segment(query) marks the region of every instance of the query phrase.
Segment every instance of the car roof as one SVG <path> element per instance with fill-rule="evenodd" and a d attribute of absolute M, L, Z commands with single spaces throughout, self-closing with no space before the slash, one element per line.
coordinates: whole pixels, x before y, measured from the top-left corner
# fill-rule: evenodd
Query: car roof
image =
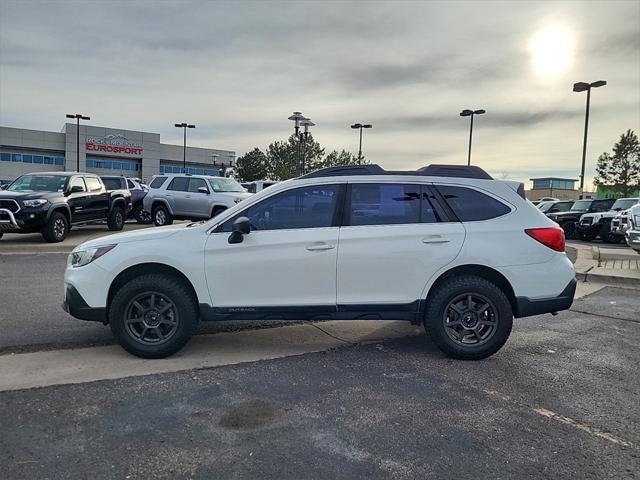
<path fill-rule="evenodd" d="M 94 177 L 98 177 L 98 175 L 93 173 L 85 172 L 68 172 L 52 171 L 46 172 L 30 172 L 23 175 L 52 175 L 69 177 L 77 175 L 89 176 Z"/>
<path fill-rule="evenodd" d="M 323 168 L 298 177 L 300 179 L 335 177 L 350 176 L 350 177 L 359 176 L 375 176 L 388 175 L 411 176 L 427 176 L 453 178 L 463 178 L 493 180 L 491 176 L 481 168 L 476 166 L 453 165 L 441 164 L 433 164 L 411 171 L 396 171 L 386 170 L 376 164 L 371 164 L 367 165 L 354 165 Z"/>

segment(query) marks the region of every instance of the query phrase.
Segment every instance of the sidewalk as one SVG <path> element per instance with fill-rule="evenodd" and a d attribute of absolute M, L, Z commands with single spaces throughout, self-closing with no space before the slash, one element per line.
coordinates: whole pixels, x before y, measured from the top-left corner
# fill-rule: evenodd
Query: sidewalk
<path fill-rule="evenodd" d="M 618 248 L 591 244 L 587 245 L 572 242 L 567 244 L 567 250 L 573 250 L 576 259 L 575 263 L 576 277 L 580 280 L 586 282 L 597 282 L 615 285 L 640 287 L 640 256 L 628 248 Z"/>

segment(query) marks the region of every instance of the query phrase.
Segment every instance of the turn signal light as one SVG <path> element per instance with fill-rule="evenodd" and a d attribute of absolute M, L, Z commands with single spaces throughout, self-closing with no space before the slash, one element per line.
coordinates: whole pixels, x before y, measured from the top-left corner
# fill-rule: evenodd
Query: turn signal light
<path fill-rule="evenodd" d="M 563 229 L 559 227 L 551 227 L 549 228 L 540 228 L 526 229 L 525 233 L 542 244 L 553 250 L 560 252 L 565 252 L 565 238 Z"/>

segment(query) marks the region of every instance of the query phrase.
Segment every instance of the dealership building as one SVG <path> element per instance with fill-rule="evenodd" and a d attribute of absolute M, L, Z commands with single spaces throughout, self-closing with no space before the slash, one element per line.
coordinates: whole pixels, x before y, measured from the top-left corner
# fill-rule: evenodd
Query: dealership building
<path fill-rule="evenodd" d="M 60 133 L 47 131 L 23 129 L 0 126 L 0 179 L 14 179 L 23 174 L 38 171 L 77 171 L 78 154 L 79 152 L 79 170 L 104 175 L 123 175 L 147 180 L 154 175 L 165 173 L 183 173 L 183 146 L 161 143 L 160 134 L 156 133 L 86 125 L 80 125 L 79 130 L 75 123 L 66 123 Z M 219 176 L 222 168 L 234 163 L 235 151 L 193 147 L 186 147 L 186 173 Z"/>

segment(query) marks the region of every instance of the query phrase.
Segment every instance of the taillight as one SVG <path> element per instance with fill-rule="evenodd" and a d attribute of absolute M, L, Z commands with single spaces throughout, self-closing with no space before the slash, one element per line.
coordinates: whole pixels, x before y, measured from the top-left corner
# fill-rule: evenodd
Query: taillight
<path fill-rule="evenodd" d="M 540 228 L 526 229 L 525 233 L 542 244 L 556 251 L 561 252 L 565 252 L 565 238 L 563 229 L 558 227 L 550 227 L 548 228 Z"/>

